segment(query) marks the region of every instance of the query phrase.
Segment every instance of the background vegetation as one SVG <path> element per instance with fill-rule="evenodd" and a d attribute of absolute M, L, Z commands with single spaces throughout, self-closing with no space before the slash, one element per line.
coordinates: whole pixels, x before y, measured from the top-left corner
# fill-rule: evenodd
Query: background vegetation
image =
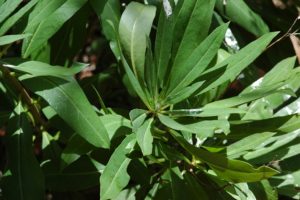
<path fill-rule="evenodd" d="M 277 0 L 269 1 L 255 0 L 160 0 L 130 1 L 108 0 L 0 0 L 0 199 L 104 199 L 257 199 L 300 199 L 300 101 L 299 97 L 300 79 L 300 44 L 298 36 L 300 0 Z"/>

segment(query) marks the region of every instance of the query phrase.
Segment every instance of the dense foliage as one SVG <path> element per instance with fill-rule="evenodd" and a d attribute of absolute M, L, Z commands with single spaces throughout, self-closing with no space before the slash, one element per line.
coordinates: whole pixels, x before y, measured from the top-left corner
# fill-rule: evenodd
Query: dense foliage
<path fill-rule="evenodd" d="M 299 97 L 300 79 L 300 70 L 298 66 L 300 58 L 300 44 L 297 34 L 299 1 L 189 0 L 164 0 L 132 1 L 106 0 L 0 0 L 0 199 L 6 200 L 19 199 L 29 200 L 50 199 L 202 199 L 247 199 L 270 200 L 287 198 L 300 199 L 300 101 Z"/>

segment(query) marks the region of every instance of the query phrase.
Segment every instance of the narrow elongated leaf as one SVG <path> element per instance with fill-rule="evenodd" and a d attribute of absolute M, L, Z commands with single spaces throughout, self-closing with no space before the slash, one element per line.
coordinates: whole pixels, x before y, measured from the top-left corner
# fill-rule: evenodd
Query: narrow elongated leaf
<path fill-rule="evenodd" d="M 269 138 L 275 135 L 277 133 L 270 132 L 266 132 L 264 133 L 259 133 L 251 135 L 236 142 L 228 146 L 227 145 L 226 152 L 228 157 L 231 158 L 235 158 L 244 153 L 246 153 L 245 151 L 254 149 L 259 145 Z"/>
<path fill-rule="evenodd" d="M 30 36 L 30 34 L 21 34 L 17 35 L 7 35 L 0 37 L 0 46 L 6 45 L 12 43 L 16 41 L 21 40 Z"/>
<path fill-rule="evenodd" d="M 213 102 L 208 104 L 203 107 L 206 108 L 225 108 L 237 106 L 254 100 L 259 99 L 266 96 L 276 93 L 281 92 L 293 92 L 290 90 L 282 89 L 278 89 L 284 85 L 284 83 L 278 83 L 273 85 L 255 89 L 254 90 L 247 93 L 244 93 L 238 96 L 233 97 L 226 99 Z"/>
<path fill-rule="evenodd" d="M 127 168 L 131 160 L 131 159 L 127 157 L 127 154 L 131 152 L 133 149 L 136 142 L 135 136 L 136 135 L 132 134 L 128 136 L 123 140 L 123 141 L 116 149 L 110 158 L 110 159 L 105 168 L 102 175 L 100 177 L 100 198 L 104 200 L 108 199 L 112 199 L 118 196 L 118 195 L 122 190 L 128 183 L 130 179 L 130 178 L 127 172 Z"/>
<path fill-rule="evenodd" d="M 250 64 L 264 51 L 267 46 L 271 41 L 278 33 L 274 32 L 270 33 L 264 35 L 258 39 L 248 45 L 242 49 L 237 53 L 231 56 L 219 64 L 214 67 L 207 70 L 201 75 L 200 80 L 207 80 L 207 83 L 203 85 L 203 90 L 202 88 L 200 94 L 204 93 L 222 84 L 227 81 L 233 81 L 241 72 L 244 69 Z M 255 51 L 252 50 L 255 49 Z"/>
<path fill-rule="evenodd" d="M 4 182 L 3 191 L 5 199 L 39 200 L 44 198 L 45 187 L 44 184 L 44 177 L 41 169 L 34 155 L 33 149 L 32 138 L 32 129 L 28 121 L 27 117 L 21 104 L 19 103 L 15 109 L 13 114 L 9 122 L 7 133 L 7 150 L 9 162 L 8 164 L 9 168 L 11 174 L 4 177 L 2 181 Z M 14 189 L 12 193 L 12 188 Z"/>
<path fill-rule="evenodd" d="M 212 120 L 200 121 L 195 123 L 185 124 L 181 124 L 167 116 L 159 114 L 158 116 L 160 121 L 165 125 L 168 127 L 176 130 L 185 131 L 197 134 L 200 138 L 210 137 L 213 136 L 215 130 L 221 129 L 223 132 L 228 133 L 229 131 L 229 122 L 225 120 Z"/>
<path fill-rule="evenodd" d="M 90 143 L 98 147 L 108 148 L 110 143 L 108 134 L 104 126 L 95 112 L 92 107 L 79 85 L 74 80 L 70 80 L 53 77 L 37 77 L 35 78 L 29 79 L 24 82 L 27 87 L 46 100 L 49 104 L 66 123 L 76 131 L 80 135 Z M 35 84 L 38 82 L 40 84 Z"/>
<path fill-rule="evenodd" d="M 16 24 L 18 20 L 19 20 L 31 9 L 35 6 L 38 1 L 39 0 L 32 0 L 29 2 L 23 7 L 19 10 L 13 15 L 10 17 L 1 25 L 0 30 L 0 36 L 6 33 L 12 26 Z"/>
<path fill-rule="evenodd" d="M 294 140 L 300 135 L 300 131 L 299 129 L 295 131 L 285 135 L 279 136 L 275 138 L 271 138 L 263 143 L 261 145 L 259 149 L 258 147 L 255 151 L 249 152 L 248 153 L 244 155 L 244 159 L 249 160 L 265 155 L 276 150 Z M 286 148 L 285 150 L 287 151 Z M 271 157 L 272 159 L 272 156 Z"/>
<path fill-rule="evenodd" d="M 155 65 L 157 73 L 157 77 L 159 85 L 161 88 L 164 84 L 165 80 L 165 76 L 168 70 L 168 65 L 170 60 L 172 48 L 172 43 L 175 17 L 173 13 L 169 16 L 167 16 L 163 10 L 163 7 L 162 7 L 159 18 L 157 30 L 156 34 L 155 45 L 154 58 L 155 56 Z M 172 0 L 170 1 L 166 1 L 169 2 L 171 7 L 175 6 L 173 1 Z"/>
<path fill-rule="evenodd" d="M 130 82 L 135 91 L 141 99 L 145 105 L 149 108 L 150 108 L 150 103 L 149 105 L 148 100 L 146 96 L 145 92 L 142 87 L 138 80 L 135 76 L 124 57 L 123 55 L 122 58 L 122 62 L 124 66 L 126 73 L 128 76 Z"/>
<path fill-rule="evenodd" d="M 172 55 L 174 56 L 174 60 L 173 64 L 178 66 L 182 66 L 186 59 L 193 51 L 203 40 L 207 35 L 210 25 L 212 17 L 214 7 L 215 3 L 215 0 L 205 1 L 207 0 L 188 0 L 186 1 L 182 1 L 182 7 L 179 6 L 180 10 L 174 12 L 178 12 L 178 15 L 177 15 L 173 41 L 173 50 Z M 180 0 L 177 4 L 181 4 Z M 198 25 L 201 24 L 201 27 Z"/>
<path fill-rule="evenodd" d="M 183 109 L 167 111 L 168 114 L 170 114 L 175 117 L 210 117 L 224 115 L 237 114 L 241 114 L 246 113 L 246 111 L 242 109 L 238 108 L 201 108 L 197 109 Z"/>
<path fill-rule="evenodd" d="M 254 182 L 262 180 L 270 177 L 277 174 L 277 171 L 269 167 L 264 166 L 257 168 L 255 168 L 251 165 L 245 162 L 236 160 L 230 160 L 223 156 L 219 154 L 210 152 L 202 149 L 201 148 L 197 148 L 187 142 L 181 135 L 174 131 L 170 130 L 171 134 L 184 149 L 201 161 L 206 163 L 221 177 L 225 179 L 236 183 L 239 182 Z"/>
<path fill-rule="evenodd" d="M 0 6 L 0 23 L 1 23 L 15 10 L 22 1 L 23 0 L 9 0 L 5 2 Z"/>
<path fill-rule="evenodd" d="M 45 0 L 39 0 L 39 2 L 38 3 L 30 14 L 28 21 L 31 23 L 28 23 L 25 29 L 25 32 L 28 33 L 33 33 L 41 22 L 45 20 L 57 9 L 64 3 L 67 1 L 65 0 L 53 0 L 49 1 Z"/>
<path fill-rule="evenodd" d="M 175 104 L 187 99 L 189 97 L 193 95 L 204 83 L 204 81 L 200 81 L 202 82 L 197 82 L 191 85 L 184 88 L 177 93 L 171 94 L 167 97 L 166 102 L 167 103 L 171 104 Z"/>
<path fill-rule="evenodd" d="M 69 0 L 65 3 L 54 12 L 47 18 L 39 24 L 34 33 L 27 43 L 23 46 L 22 53 L 23 57 L 27 57 L 36 50 L 40 49 L 44 44 L 49 39 L 58 31 L 60 27 L 78 11 L 87 1 L 88 0 Z"/>
<path fill-rule="evenodd" d="M 174 63 L 171 70 L 170 79 L 170 84 L 167 93 L 171 95 L 179 91 L 183 88 L 187 86 L 195 80 L 207 67 L 211 61 L 217 53 L 223 40 L 226 31 L 228 27 L 228 24 L 224 24 L 215 30 L 196 48 L 182 61 L 179 63 Z"/>
<path fill-rule="evenodd" d="M 257 36 L 260 36 L 270 31 L 267 25 L 262 19 L 262 18 L 250 9 L 246 3 L 242 0 L 226 1 L 226 4 L 224 5 L 222 0 L 217 0 L 216 3 L 216 7 L 219 12 L 224 16 L 228 18 L 232 21 L 238 24 L 250 32 Z"/>
<path fill-rule="evenodd" d="M 152 126 L 153 118 L 151 118 L 147 120 L 137 129 L 136 133 L 137 141 L 142 151 L 143 155 L 150 155 L 152 152 L 153 144 L 153 137 L 151 131 Z"/>
<path fill-rule="evenodd" d="M 89 2 L 91 5 L 91 6 L 94 10 L 96 14 L 100 17 L 101 14 L 105 5 L 108 1 L 109 0 L 100 0 L 102 1 L 94 0 L 89 0 Z"/>
<path fill-rule="evenodd" d="M 6 64 L 4 66 L 23 72 L 28 73 L 34 76 L 46 76 L 65 77 L 69 77 L 74 75 L 78 73 L 84 69 L 88 65 L 86 64 L 80 63 L 76 63 L 70 68 L 66 68 L 58 66 L 52 66 L 48 64 L 42 62 L 36 61 L 29 61 L 21 64 L 17 66 Z"/>
<path fill-rule="evenodd" d="M 103 12 L 99 12 L 99 9 L 97 9 L 97 14 L 100 19 L 101 19 L 102 23 L 103 32 L 107 39 L 112 40 L 110 41 L 115 41 L 117 40 L 115 32 L 115 30 L 118 30 L 118 26 L 120 21 L 121 14 L 120 13 L 120 4 L 119 0 L 108 0 L 103 9 Z M 113 27 L 109 24 L 108 25 L 109 21 L 112 23 Z M 93 0 L 96 2 L 101 2 L 103 1 Z"/>
<path fill-rule="evenodd" d="M 130 61 L 130 64 L 133 70 L 135 75 L 143 79 L 144 75 L 145 54 L 146 50 L 146 38 L 149 36 L 153 20 L 155 16 L 156 8 L 153 6 L 149 6 L 145 5 L 135 2 L 131 2 L 126 8 L 124 12 L 121 17 L 119 28 L 120 41 L 127 57 Z"/>

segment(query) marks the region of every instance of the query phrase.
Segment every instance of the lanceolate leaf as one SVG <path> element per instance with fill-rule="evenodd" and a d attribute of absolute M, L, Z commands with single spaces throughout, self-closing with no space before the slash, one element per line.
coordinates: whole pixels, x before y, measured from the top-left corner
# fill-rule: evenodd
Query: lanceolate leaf
<path fill-rule="evenodd" d="M 153 118 L 151 118 L 147 120 L 137 129 L 136 133 L 137 141 L 142 151 L 143 155 L 149 155 L 152 153 L 153 137 L 151 131 L 152 126 Z"/>
<path fill-rule="evenodd" d="M 1 5 L 0 6 L 0 23 L 1 23 L 15 10 L 22 1 L 23 0 L 7 0 L 6 2 Z"/>
<path fill-rule="evenodd" d="M 2 35 L 4 34 L 14 25 L 33 7 L 35 6 L 38 1 L 39 0 L 32 0 L 29 2 L 23 7 L 19 10 L 13 15 L 10 17 L 1 25 L 0 30 L 0 35 Z"/>
<path fill-rule="evenodd" d="M 90 143 L 98 147 L 108 148 L 110 143 L 108 134 L 104 126 L 101 122 L 99 118 L 91 106 L 82 90 L 77 83 L 73 80 L 65 79 L 54 77 L 37 77 L 35 78 L 29 79 L 24 82 L 28 88 L 29 88 L 37 94 L 44 98 L 63 120 L 79 134 Z M 40 84 L 35 84 L 38 82 Z"/>
<path fill-rule="evenodd" d="M 177 3 L 178 9 L 175 10 L 175 14 L 177 15 L 173 40 L 173 50 L 172 54 L 174 57 L 174 65 L 182 66 L 185 60 L 192 52 L 204 39 L 207 35 L 210 25 L 212 17 L 214 7 L 215 3 L 215 0 L 205 1 L 207 0 L 182 0 Z M 198 25 L 201 24 L 201 27 Z M 179 5 L 182 4 L 182 6 Z"/>
<path fill-rule="evenodd" d="M 167 116 L 166 116 L 159 114 L 158 116 L 161 122 L 165 125 L 171 128 L 176 130 L 185 131 L 197 134 L 198 136 L 202 138 L 209 137 L 213 136 L 215 130 L 221 129 L 223 132 L 228 133 L 229 131 L 229 122 L 226 120 L 205 120 L 193 123 L 187 124 L 181 124 Z"/>
<path fill-rule="evenodd" d="M 22 55 L 26 58 L 27 57 L 36 50 L 39 50 L 45 43 L 49 39 L 58 31 L 60 27 L 78 11 L 87 1 L 88 0 L 69 0 L 65 3 L 54 12 L 47 18 L 38 25 L 32 36 L 29 40 L 28 43 L 24 44 L 22 51 Z"/>
<path fill-rule="evenodd" d="M 224 24 L 218 28 L 211 34 L 196 48 L 189 55 L 185 57 L 183 61 L 173 64 L 170 75 L 170 83 L 167 94 L 171 95 L 174 94 L 194 81 L 207 67 L 213 58 L 215 57 L 222 42 L 226 31 L 228 27 L 228 24 Z"/>
<path fill-rule="evenodd" d="M 4 66 L 23 72 L 28 73 L 34 76 L 46 76 L 65 77 L 69 77 L 74 75 L 78 73 L 86 67 L 87 67 L 87 64 L 79 63 L 75 63 L 71 68 L 67 68 L 58 66 L 52 66 L 48 64 L 42 62 L 34 61 L 29 61 L 21 64 L 17 66 L 5 64 Z"/>
<path fill-rule="evenodd" d="M 232 21 L 235 22 L 246 29 L 248 31 L 252 33 L 257 36 L 260 36 L 270 31 L 267 25 L 262 19 L 262 18 L 250 9 L 246 3 L 242 0 L 227 1 L 225 5 L 223 4 L 224 0 L 217 0 L 216 7 L 221 14 L 224 15 Z"/>
<path fill-rule="evenodd" d="M 200 94 L 204 93 L 218 86 L 227 81 L 233 81 L 240 73 L 244 69 L 250 64 L 264 51 L 267 46 L 271 41 L 278 33 L 274 32 L 270 33 L 264 35 L 258 39 L 248 45 L 242 49 L 237 53 L 231 56 L 219 64 L 214 67 L 207 70 L 201 75 L 200 80 L 208 80 L 202 87 Z M 255 51 L 252 50 L 255 49 Z"/>
<path fill-rule="evenodd" d="M 128 136 L 123 140 L 123 141 L 116 149 L 110 158 L 110 159 L 105 168 L 102 175 L 100 177 L 100 198 L 104 200 L 108 199 L 112 199 L 118 196 L 118 195 L 122 190 L 128 183 L 130 179 L 130 178 L 127 172 L 127 168 L 131 160 L 131 159 L 127 157 L 127 154 L 131 152 L 133 149 L 136 142 L 135 136 L 136 135 L 132 134 Z"/>
<path fill-rule="evenodd" d="M 45 190 L 44 181 L 44 177 L 41 169 L 34 155 L 33 149 L 32 138 L 32 130 L 28 121 L 27 117 L 21 104 L 19 103 L 16 108 L 9 122 L 7 133 L 7 149 L 9 164 L 8 162 L 9 169 L 11 174 L 3 177 L 4 186 L 3 187 L 4 198 L 9 199 L 31 200 L 36 200 L 43 199 Z"/>
<path fill-rule="evenodd" d="M 221 177 L 225 179 L 236 183 L 239 182 L 254 182 L 262 180 L 270 177 L 277 174 L 277 171 L 269 167 L 264 166 L 257 168 L 255 168 L 251 165 L 245 162 L 236 160 L 230 160 L 222 155 L 216 153 L 212 153 L 203 149 L 194 146 L 190 144 L 178 133 L 174 131 L 170 130 L 171 134 L 184 149 L 201 161 L 206 163 Z"/>
<path fill-rule="evenodd" d="M 18 35 L 7 35 L 0 37 L 0 46 L 6 45 L 12 43 L 16 41 L 21 40 L 30 36 L 30 34 L 22 34 Z"/>
<path fill-rule="evenodd" d="M 165 81 L 165 76 L 168 70 L 168 66 L 170 58 L 171 58 L 172 44 L 175 16 L 172 13 L 170 16 L 166 16 L 166 15 L 162 6 L 159 18 L 156 36 L 155 43 L 155 49 L 154 53 L 155 59 L 155 65 L 157 69 L 157 73 L 158 85 L 162 87 Z M 173 0 L 167 2 L 170 2 L 170 7 L 172 3 L 173 5 Z"/>
<path fill-rule="evenodd" d="M 145 54 L 146 50 L 147 38 L 149 36 L 153 20 L 155 16 L 156 8 L 153 6 L 149 6 L 145 5 L 135 2 L 131 2 L 126 8 L 121 18 L 119 26 L 119 31 L 120 39 L 123 49 L 124 47 L 125 54 L 130 61 L 130 64 L 133 70 L 135 75 L 142 79 L 143 79 L 144 75 Z"/>

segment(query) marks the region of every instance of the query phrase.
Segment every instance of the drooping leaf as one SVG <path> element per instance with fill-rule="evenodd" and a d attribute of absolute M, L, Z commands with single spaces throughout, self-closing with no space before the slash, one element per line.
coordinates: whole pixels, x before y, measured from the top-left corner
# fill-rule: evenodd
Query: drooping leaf
<path fill-rule="evenodd" d="M 8 165 L 10 172 L 10 174 L 3 177 L 3 190 L 4 198 L 9 199 L 38 200 L 44 198 L 45 187 L 44 182 L 44 177 L 42 171 L 36 158 L 33 151 L 32 136 L 33 131 L 30 125 L 27 117 L 20 102 L 15 109 L 14 112 L 9 121 L 7 133 L 7 151 L 9 160 Z"/>
<path fill-rule="evenodd" d="M 127 57 L 129 61 L 135 75 L 142 79 L 144 78 L 144 70 L 146 47 L 146 42 L 151 30 L 152 23 L 154 19 L 156 10 L 155 6 L 149 6 L 145 5 L 135 2 L 131 2 L 126 8 L 121 17 L 119 27 L 119 31 L 120 41 Z"/>
<path fill-rule="evenodd" d="M 118 195 L 122 190 L 128 183 L 130 179 L 130 178 L 127 172 L 127 168 L 131 160 L 131 159 L 127 157 L 127 154 L 131 152 L 133 149 L 136 142 L 135 136 L 136 135 L 132 134 L 128 136 L 122 141 L 122 142 L 115 150 L 105 168 L 101 176 L 100 177 L 100 198 L 104 200 L 107 199 L 111 199 L 117 197 Z"/>
<path fill-rule="evenodd" d="M 236 160 L 230 160 L 223 156 L 217 153 L 212 153 L 208 151 L 196 147 L 188 143 L 181 135 L 174 131 L 170 130 L 171 134 L 182 147 L 191 154 L 201 161 L 206 163 L 221 177 L 225 179 L 236 183 L 241 182 L 254 182 L 262 180 L 270 177 L 277 174 L 278 172 L 270 167 L 262 166 L 258 168 L 254 168 L 253 166 L 248 163 L 242 161 Z"/>
<path fill-rule="evenodd" d="M 90 143 L 98 147 L 109 148 L 109 137 L 107 131 L 97 115 L 91 106 L 82 90 L 76 81 L 68 79 L 64 79 L 55 77 L 36 77 L 24 81 L 25 85 L 38 95 L 45 99 L 49 105 L 53 108 L 62 119 L 80 135 Z M 40 84 L 36 84 L 37 81 Z"/>

